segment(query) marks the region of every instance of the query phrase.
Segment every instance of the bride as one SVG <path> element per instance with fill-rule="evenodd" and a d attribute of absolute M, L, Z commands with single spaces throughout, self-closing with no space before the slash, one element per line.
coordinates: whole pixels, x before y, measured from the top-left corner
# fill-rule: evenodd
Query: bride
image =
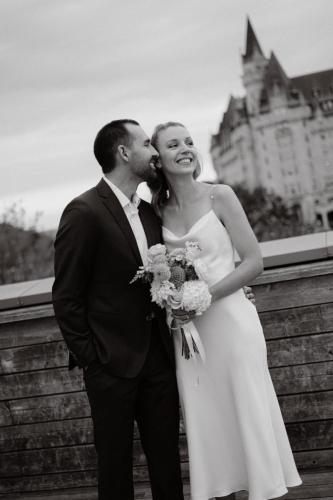
<path fill-rule="evenodd" d="M 212 297 L 212 306 L 201 316 L 193 318 L 183 310 L 175 314 L 179 325 L 193 319 L 205 350 L 206 360 L 182 357 L 182 342 L 179 330 L 174 333 L 178 384 L 188 443 L 192 500 L 207 500 L 211 498 L 234 498 L 234 493 L 241 490 L 249 491 L 249 500 L 264 500 L 281 496 L 287 492 L 287 487 L 302 484 L 297 471 L 267 364 L 265 340 L 256 308 L 245 296 L 242 288 L 262 272 L 263 266 L 259 246 L 240 204 L 232 189 L 225 185 L 209 185 L 195 181 L 198 174 L 198 152 L 188 131 L 181 123 L 170 122 L 156 127 L 151 142 L 159 153 L 158 177 L 150 185 L 153 195 L 153 206 L 162 219 L 164 241 L 169 250 L 185 246 L 186 240 L 198 241 L 202 251 L 200 257 L 207 265 L 207 279 Z M 242 261 L 238 267 L 234 267 L 234 248 Z"/>

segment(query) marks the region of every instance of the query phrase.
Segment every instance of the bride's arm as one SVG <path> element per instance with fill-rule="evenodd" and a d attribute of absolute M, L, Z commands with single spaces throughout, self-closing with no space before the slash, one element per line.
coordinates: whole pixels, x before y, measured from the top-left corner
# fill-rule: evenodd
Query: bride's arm
<path fill-rule="evenodd" d="M 263 262 L 259 246 L 256 238 L 251 228 L 244 211 L 237 197 L 232 189 L 228 185 L 215 186 L 214 193 L 214 209 L 216 214 L 220 218 L 227 230 L 233 244 L 239 255 L 241 262 L 237 268 L 219 282 L 212 286 L 210 290 L 214 301 L 233 293 L 246 285 L 263 271 Z"/>

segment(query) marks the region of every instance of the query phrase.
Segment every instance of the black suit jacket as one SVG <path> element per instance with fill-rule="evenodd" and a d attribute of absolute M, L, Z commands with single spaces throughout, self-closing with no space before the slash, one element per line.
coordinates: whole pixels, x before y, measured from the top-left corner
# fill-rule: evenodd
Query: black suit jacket
<path fill-rule="evenodd" d="M 71 201 L 63 212 L 55 242 L 55 280 L 52 292 L 55 315 L 62 333 L 71 355 L 70 364 L 82 367 L 97 359 L 108 367 L 114 375 L 128 378 L 135 377 L 140 371 L 144 363 L 149 347 L 153 315 L 157 318 L 159 325 L 158 329 L 170 361 L 174 363 L 172 342 L 165 320 L 165 312 L 151 302 L 149 286 L 141 281 L 129 284 L 142 262 L 137 243 L 127 218 L 117 198 L 105 181 L 101 180 L 98 185 Z M 160 222 L 149 203 L 141 201 L 139 207 L 139 214 L 147 237 L 148 247 L 162 241 Z"/>

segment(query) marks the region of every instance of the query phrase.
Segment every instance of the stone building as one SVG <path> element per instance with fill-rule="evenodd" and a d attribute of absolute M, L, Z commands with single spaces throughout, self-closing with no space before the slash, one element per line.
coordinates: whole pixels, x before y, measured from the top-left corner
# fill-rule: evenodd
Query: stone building
<path fill-rule="evenodd" d="M 265 56 L 249 20 L 247 20 L 246 50 L 242 56 L 243 80 L 245 91 L 245 97 L 231 97 L 217 133 L 211 138 L 211 156 L 219 181 L 232 185 L 241 183 L 251 190 L 258 186 L 264 186 L 268 191 L 277 193 L 290 204 L 299 206 L 305 221 L 319 221 L 324 228 L 333 228 L 333 69 L 294 77 L 288 76 L 274 53 L 270 54 L 269 59 Z"/>

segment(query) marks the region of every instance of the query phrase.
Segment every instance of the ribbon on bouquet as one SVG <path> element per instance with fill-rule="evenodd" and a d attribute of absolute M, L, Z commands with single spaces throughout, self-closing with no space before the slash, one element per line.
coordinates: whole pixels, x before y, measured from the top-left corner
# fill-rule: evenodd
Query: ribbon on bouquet
<path fill-rule="evenodd" d="M 204 347 L 201 340 L 198 332 L 192 320 L 191 321 L 181 326 L 175 328 L 173 327 L 174 319 L 172 315 L 171 308 L 167 308 L 167 323 L 171 331 L 176 330 L 181 333 L 182 341 L 182 355 L 187 359 L 193 357 L 196 362 L 197 360 L 197 353 L 201 358 L 204 363 L 206 358 Z"/>
<path fill-rule="evenodd" d="M 181 332 L 182 336 L 182 355 L 188 360 L 191 356 L 196 360 L 197 353 L 201 358 L 204 363 L 206 358 L 205 350 L 198 332 L 196 327 L 192 320 L 180 327 Z"/>

